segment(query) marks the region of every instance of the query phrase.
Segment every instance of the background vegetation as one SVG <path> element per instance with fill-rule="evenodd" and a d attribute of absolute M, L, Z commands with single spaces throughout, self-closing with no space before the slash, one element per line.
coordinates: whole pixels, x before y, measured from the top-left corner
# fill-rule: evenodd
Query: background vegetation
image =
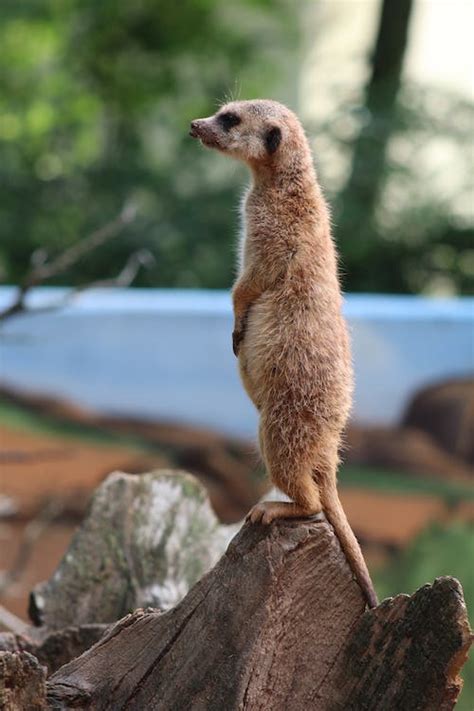
<path fill-rule="evenodd" d="M 237 166 L 200 150 L 187 136 L 189 119 L 214 112 L 217 102 L 232 94 L 247 98 L 264 95 L 290 102 L 298 110 L 295 93 L 306 3 L 287 0 L 235 0 L 230 3 L 213 0 L 137 0 L 117 3 L 112 0 L 39 0 L 33 4 L 4 0 L 1 10 L 0 37 L 0 177 L 0 279 L 10 283 L 20 282 L 29 268 L 31 254 L 40 247 L 52 255 L 115 217 L 125 203 L 135 203 L 139 215 L 121 236 L 58 277 L 53 283 L 73 284 L 116 275 L 132 251 L 147 247 L 156 258 L 155 266 L 141 273 L 137 283 L 144 286 L 229 287 L 233 272 L 233 247 L 237 225 L 235 207 L 244 174 Z M 472 104 L 457 95 L 409 84 L 402 71 L 412 13 L 413 0 L 398 3 L 382 2 L 364 94 L 339 106 L 338 114 L 307 126 L 316 148 L 323 181 L 334 205 L 335 232 L 341 251 L 346 290 L 403 292 L 444 291 L 467 293 L 473 273 L 472 218 L 460 206 L 470 199 L 469 138 L 474 114 Z M 452 153 L 458 166 L 453 184 L 441 194 L 435 181 L 420 181 L 417 169 L 420 152 L 434 139 Z M 350 167 L 343 187 L 332 185 L 330 165 L 335 153 L 348 161 Z"/>

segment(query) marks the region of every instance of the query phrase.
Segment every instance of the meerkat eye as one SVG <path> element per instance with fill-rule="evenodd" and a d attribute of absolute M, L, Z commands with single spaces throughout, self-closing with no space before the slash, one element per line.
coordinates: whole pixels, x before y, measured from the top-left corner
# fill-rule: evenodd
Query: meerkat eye
<path fill-rule="evenodd" d="M 227 131 L 241 123 L 241 118 L 236 114 L 232 112 L 226 112 L 221 114 L 217 117 L 219 122 L 224 130 Z"/>

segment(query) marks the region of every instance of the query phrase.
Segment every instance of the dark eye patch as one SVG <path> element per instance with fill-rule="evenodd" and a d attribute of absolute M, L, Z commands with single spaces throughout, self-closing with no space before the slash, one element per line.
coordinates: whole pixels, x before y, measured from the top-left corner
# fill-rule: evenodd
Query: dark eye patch
<path fill-rule="evenodd" d="M 230 112 L 224 112 L 226 113 L 219 114 L 217 118 L 223 129 L 227 131 L 241 123 L 241 118 L 234 113 Z"/>
<path fill-rule="evenodd" d="M 282 138 L 282 133 L 280 127 L 274 126 L 267 131 L 265 135 L 264 140 L 267 151 L 270 155 L 274 153 L 277 149 L 281 142 Z"/>

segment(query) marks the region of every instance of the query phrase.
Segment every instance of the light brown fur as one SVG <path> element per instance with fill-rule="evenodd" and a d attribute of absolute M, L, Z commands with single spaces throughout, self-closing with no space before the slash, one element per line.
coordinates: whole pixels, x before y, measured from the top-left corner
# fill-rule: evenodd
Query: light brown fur
<path fill-rule="evenodd" d="M 245 162 L 252 172 L 253 182 L 246 196 L 243 209 L 244 232 L 239 275 L 233 290 L 235 323 L 233 342 L 244 387 L 260 413 L 259 439 L 261 454 L 273 483 L 289 496 L 293 503 L 269 502 L 256 505 L 249 513 L 250 521 L 268 523 L 278 517 L 306 517 L 324 510 L 336 533 L 370 606 L 377 605 L 377 600 L 363 556 L 340 503 L 336 486 L 339 447 L 351 406 L 353 379 L 348 331 L 341 312 L 342 298 L 338 279 L 336 254 L 331 235 L 328 209 L 317 180 L 310 149 L 300 122 L 290 110 L 275 101 L 234 101 L 220 108 L 215 116 L 191 123 L 191 134 L 207 145 Z"/>

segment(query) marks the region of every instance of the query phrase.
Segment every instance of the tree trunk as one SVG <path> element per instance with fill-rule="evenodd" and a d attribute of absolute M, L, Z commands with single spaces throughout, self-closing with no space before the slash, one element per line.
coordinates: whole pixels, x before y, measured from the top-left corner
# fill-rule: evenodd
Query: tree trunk
<path fill-rule="evenodd" d="M 398 92 L 400 87 L 403 62 L 408 40 L 408 34 L 413 0 L 382 0 L 381 10 L 376 41 L 371 63 L 372 67 L 371 75 L 365 91 L 365 108 L 366 120 L 354 145 L 351 172 L 346 185 L 339 199 L 341 212 L 337 222 L 344 253 L 350 263 L 352 255 L 357 255 L 360 269 L 351 274 L 356 281 L 360 276 L 361 284 L 355 283 L 351 287 L 367 289 L 367 266 L 359 261 L 370 249 L 376 236 L 373 227 L 376 207 L 384 180 L 387 146 L 394 127 L 393 119 Z"/>
<path fill-rule="evenodd" d="M 324 521 L 278 522 L 269 527 L 245 524 L 213 571 L 204 576 L 175 608 L 165 613 L 141 609 L 116 623 L 94 647 L 56 672 L 49 680 L 47 698 L 51 708 L 126 711 L 282 711 L 288 709 L 296 711 L 394 711 L 446 711 L 453 708 L 462 684 L 457 674 L 466 657 L 471 639 L 460 583 L 451 578 L 440 578 L 410 596 L 401 595 L 383 602 L 378 608 L 364 612 L 364 600 L 331 527 Z"/>

